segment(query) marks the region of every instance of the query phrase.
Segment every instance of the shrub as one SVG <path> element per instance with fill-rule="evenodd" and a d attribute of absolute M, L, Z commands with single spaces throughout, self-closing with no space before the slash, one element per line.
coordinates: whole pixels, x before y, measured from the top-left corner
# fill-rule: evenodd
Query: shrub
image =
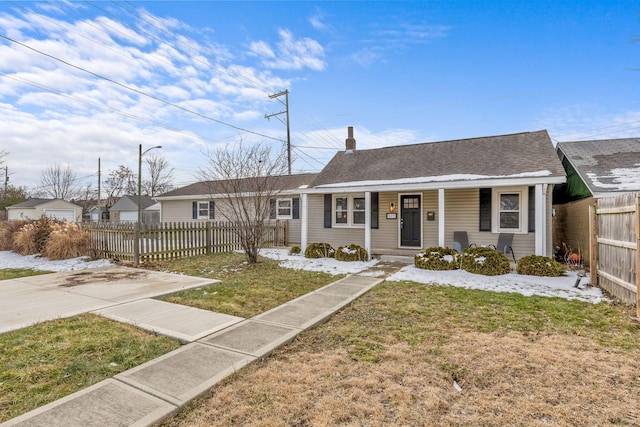
<path fill-rule="evenodd" d="M 508 258 L 500 252 L 494 249 L 483 247 L 470 247 L 465 250 L 461 256 L 461 268 L 472 273 L 492 276 L 510 273 L 510 266 Z"/>
<path fill-rule="evenodd" d="M 356 244 L 352 244 L 348 246 L 340 246 L 335 253 L 335 258 L 340 261 L 369 261 L 368 252 L 364 248 Z"/>
<path fill-rule="evenodd" d="M 335 250 L 330 244 L 326 243 L 312 243 L 307 246 L 304 257 L 309 258 L 333 258 L 335 255 Z"/>
<path fill-rule="evenodd" d="M 548 257 L 533 255 L 522 257 L 518 262 L 517 267 L 517 273 L 521 274 L 538 276 L 555 277 L 563 275 L 565 270 L 562 264 Z"/>
<path fill-rule="evenodd" d="M 454 249 L 446 247 L 430 247 L 416 254 L 414 258 L 414 263 L 417 268 L 429 270 L 452 270 L 457 268 L 458 266 L 459 253 Z"/>
<path fill-rule="evenodd" d="M 2 223 L 0 230 L 0 250 L 7 251 L 14 250 L 14 244 L 15 234 L 21 230 L 29 221 L 23 220 L 13 220 Z"/>
<path fill-rule="evenodd" d="M 17 253 L 21 255 L 28 255 L 37 254 L 38 252 L 36 245 L 35 234 L 36 230 L 33 222 L 28 222 L 30 223 L 25 224 L 21 229 L 13 234 L 13 250 Z"/>
<path fill-rule="evenodd" d="M 44 249 L 42 255 L 51 260 L 58 260 L 75 258 L 89 254 L 89 233 L 79 225 L 74 223 L 66 222 L 64 223 L 57 223 L 52 225 L 51 232 Z"/>
<path fill-rule="evenodd" d="M 290 248 L 289 253 L 291 255 L 297 255 L 301 253 L 301 248 L 298 246 L 294 246 Z"/>

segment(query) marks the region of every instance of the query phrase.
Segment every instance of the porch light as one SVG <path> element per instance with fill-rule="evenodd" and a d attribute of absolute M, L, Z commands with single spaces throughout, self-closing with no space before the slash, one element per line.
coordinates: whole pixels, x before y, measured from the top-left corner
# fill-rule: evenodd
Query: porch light
<path fill-rule="evenodd" d="M 397 211 L 397 208 L 395 203 L 394 202 L 390 202 L 389 207 L 389 212 L 393 213 Z"/>

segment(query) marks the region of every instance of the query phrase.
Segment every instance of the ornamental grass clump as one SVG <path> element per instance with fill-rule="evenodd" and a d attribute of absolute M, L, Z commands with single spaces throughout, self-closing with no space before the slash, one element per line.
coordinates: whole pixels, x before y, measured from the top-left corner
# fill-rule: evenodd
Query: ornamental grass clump
<path fill-rule="evenodd" d="M 53 225 L 42 255 L 51 260 L 58 260 L 75 258 L 88 255 L 89 253 L 89 232 L 77 224 L 68 222 L 58 223 Z"/>
<path fill-rule="evenodd" d="M 5 251 L 10 251 L 14 250 L 14 246 L 15 234 L 21 230 L 29 221 L 23 220 L 13 220 L 11 221 L 7 221 L 2 223 L 0 227 L 0 250 Z"/>
<path fill-rule="evenodd" d="M 306 249 L 304 256 L 307 258 L 334 258 L 335 254 L 335 250 L 330 244 L 326 243 L 310 243 Z"/>
<path fill-rule="evenodd" d="M 469 247 L 461 254 L 461 268 L 471 273 L 492 276 L 500 275 L 509 273 L 511 269 L 508 258 L 500 252 L 494 249 L 483 247 Z"/>
<path fill-rule="evenodd" d="M 294 246 L 290 248 L 289 253 L 291 255 L 299 255 L 301 252 L 301 248 L 298 246 Z"/>
<path fill-rule="evenodd" d="M 13 250 L 21 255 L 28 255 L 39 254 L 43 252 L 52 229 L 54 223 L 61 223 L 44 216 L 37 220 L 31 221 L 24 225 L 19 231 L 14 234 Z"/>
<path fill-rule="evenodd" d="M 335 258 L 340 261 L 368 261 L 368 252 L 364 248 L 356 244 L 352 244 L 348 246 L 340 246 L 335 253 Z"/>
<path fill-rule="evenodd" d="M 414 256 L 414 265 L 418 268 L 429 270 L 453 270 L 457 268 L 459 263 L 458 261 L 460 256 L 456 250 L 448 247 L 429 247 Z"/>
<path fill-rule="evenodd" d="M 565 274 L 565 269 L 562 264 L 548 257 L 535 255 L 530 255 L 522 258 L 518 261 L 517 270 L 518 274 L 538 276 L 549 277 L 557 277 Z"/>

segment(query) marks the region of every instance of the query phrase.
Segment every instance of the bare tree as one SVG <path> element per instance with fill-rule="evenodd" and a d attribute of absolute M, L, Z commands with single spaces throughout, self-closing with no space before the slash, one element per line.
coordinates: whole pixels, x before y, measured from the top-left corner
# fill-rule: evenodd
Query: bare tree
<path fill-rule="evenodd" d="M 160 155 L 150 155 L 145 158 L 148 169 L 148 178 L 143 180 L 142 185 L 142 193 L 152 197 L 170 190 L 172 188 L 173 174 L 174 169 L 171 167 L 166 159 Z"/>
<path fill-rule="evenodd" d="M 287 167 L 286 156 L 284 152 L 273 154 L 268 146 L 259 144 L 251 145 L 244 145 L 241 141 L 235 146 L 217 150 L 213 153 L 207 153 L 208 161 L 208 166 L 200 171 L 200 177 L 209 184 L 209 194 L 222 194 L 226 204 L 215 211 L 227 220 L 236 224 L 236 232 L 249 262 L 255 264 L 258 260 L 258 252 L 262 245 L 265 231 L 265 220 L 269 217 L 270 207 L 270 199 L 282 190 L 282 182 L 281 177 L 286 173 Z"/>
<path fill-rule="evenodd" d="M 109 172 L 108 177 L 104 182 L 104 190 L 106 193 L 106 197 L 105 202 L 107 206 L 112 206 L 118 198 L 124 195 L 133 195 L 137 193 L 137 185 L 136 176 L 131 169 L 121 164 L 117 169 Z"/>
<path fill-rule="evenodd" d="M 64 168 L 60 165 L 56 163 L 54 166 L 50 166 L 42 172 L 40 179 L 40 192 L 45 195 L 52 198 L 65 200 L 73 198 L 77 192 L 77 176 L 68 165 Z"/>

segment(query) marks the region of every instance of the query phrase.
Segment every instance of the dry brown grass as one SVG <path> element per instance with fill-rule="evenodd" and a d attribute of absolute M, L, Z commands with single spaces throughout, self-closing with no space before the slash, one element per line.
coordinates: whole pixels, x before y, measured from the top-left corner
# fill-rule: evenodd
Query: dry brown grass
<path fill-rule="evenodd" d="M 42 255 L 51 260 L 57 260 L 68 259 L 88 255 L 89 251 L 89 232 L 83 228 L 81 225 L 69 222 L 55 223 L 51 226 L 51 230 L 43 250 Z"/>
<path fill-rule="evenodd" d="M 415 285 L 387 284 L 366 295 L 322 326 L 302 334 L 296 341 L 234 375 L 166 423 L 167 426 L 576 426 L 640 425 L 640 329 L 624 315 L 613 308 L 572 302 Z M 454 380 L 463 390 L 456 391 Z"/>
<path fill-rule="evenodd" d="M 27 223 L 18 231 L 13 234 L 13 250 L 17 253 L 21 255 L 31 255 L 39 253 L 35 238 L 36 234 L 36 227 L 31 223 Z"/>
<path fill-rule="evenodd" d="M 3 222 L 0 226 L 0 250 L 5 251 L 10 251 L 14 249 L 14 234 L 18 232 L 28 221 L 22 220 L 14 220 L 12 221 L 7 221 Z"/>
<path fill-rule="evenodd" d="M 379 364 L 352 361 L 346 351 L 339 349 L 314 353 L 305 352 L 297 345 L 241 372 L 202 401 L 183 419 L 169 425 L 198 426 L 428 426 L 432 425 L 449 426 L 597 426 L 638 422 L 638 399 L 640 375 L 637 359 L 607 351 L 583 338 L 545 337 L 534 341 L 522 336 L 466 333 L 460 335 L 442 348 L 442 354 L 435 356 L 427 343 L 411 348 L 405 344 L 390 345 Z M 454 377 L 462 388 L 461 392 L 456 391 L 453 385 Z"/>

